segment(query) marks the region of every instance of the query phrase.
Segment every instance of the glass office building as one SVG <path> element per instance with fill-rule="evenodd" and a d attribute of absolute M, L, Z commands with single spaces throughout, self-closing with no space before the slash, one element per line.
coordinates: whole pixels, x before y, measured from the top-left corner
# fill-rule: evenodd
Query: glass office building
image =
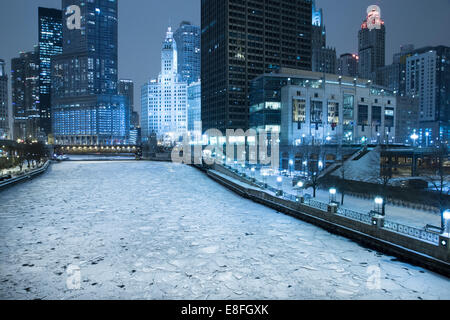
<path fill-rule="evenodd" d="M 56 144 L 73 145 L 114 145 L 127 144 L 129 129 L 129 110 L 127 98 L 117 94 L 118 86 L 118 0 L 62 0 L 63 16 L 63 53 L 52 58 L 52 99 L 53 131 Z"/>
<path fill-rule="evenodd" d="M 5 139 L 9 136 L 10 132 L 9 126 L 8 107 L 8 77 L 5 71 L 5 61 L 0 58 L 0 139 Z"/>
<path fill-rule="evenodd" d="M 37 45 L 32 52 L 20 53 L 20 56 L 11 60 L 11 75 L 12 97 L 12 105 L 14 117 L 14 140 L 38 139 L 43 137 L 40 136 L 40 107 L 39 84 L 39 54 Z"/>
<path fill-rule="evenodd" d="M 249 105 L 248 98 L 251 80 L 262 74 L 273 72 L 283 67 L 299 68 L 305 70 L 311 70 L 311 50 L 312 4 L 310 0 L 275 0 L 267 2 L 243 0 L 203 0 L 201 4 L 202 30 L 202 42 L 201 46 L 202 56 L 201 76 L 202 84 L 202 120 L 203 130 L 216 129 L 224 132 L 228 129 L 249 129 Z"/>
<path fill-rule="evenodd" d="M 174 34 L 174 38 L 177 45 L 178 57 L 178 73 L 180 74 L 182 81 L 187 83 L 189 85 L 200 80 L 201 72 L 200 74 L 201 60 L 201 38 L 200 27 L 192 25 L 190 22 L 183 21 Z"/>
<path fill-rule="evenodd" d="M 39 7 L 38 11 L 39 31 L 39 64 L 40 72 L 39 76 L 40 104 L 40 129 L 47 135 L 51 133 L 51 57 L 62 53 L 62 42 L 63 38 L 62 25 L 62 10 L 45 8 Z"/>

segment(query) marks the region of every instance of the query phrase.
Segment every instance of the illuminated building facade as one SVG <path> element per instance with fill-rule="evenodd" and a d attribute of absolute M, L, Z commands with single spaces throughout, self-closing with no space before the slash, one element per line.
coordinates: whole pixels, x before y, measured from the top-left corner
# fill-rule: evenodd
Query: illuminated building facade
<path fill-rule="evenodd" d="M 143 141 L 147 141 L 152 133 L 156 133 L 159 139 L 172 142 L 177 140 L 187 132 L 188 128 L 187 109 L 188 97 L 187 91 L 187 83 L 182 81 L 181 76 L 178 72 L 178 62 L 177 45 L 174 39 L 172 30 L 169 28 L 162 46 L 161 57 L 161 72 L 158 79 L 151 80 L 141 88 L 142 124 L 142 137 Z"/>
<path fill-rule="evenodd" d="M 332 74 L 336 73 L 336 64 L 337 60 L 336 53 L 336 49 L 334 48 L 327 47 L 326 42 L 326 29 L 324 24 L 323 13 L 322 9 L 317 10 L 315 4 L 315 0 L 312 3 L 312 30 L 311 34 L 312 52 L 312 72 L 323 72 Z"/>
<path fill-rule="evenodd" d="M 0 139 L 4 139 L 8 138 L 10 134 L 8 110 L 8 77 L 5 71 L 5 61 L 0 58 Z"/>
<path fill-rule="evenodd" d="M 249 91 L 252 80 L 261 74 L 274 72 L 283 67 L 287 67 L 311 70 L 311 37 L 312 5 L 310 0 L 274 0 L 267 2 L 244 0 L 205 0 L 201 2 L 202 38 L 202 64 L 201 68 L 202 92 L 202 119 L 203 131 L 210 129 L 218 129 L 224 133 L 227 129 L 249 129 Z"/>
<path fill-rule="evenodd" d="M 419 128 L 417 133 L 419 136 L 419 143 L 425 144 L 426 139 L 431 143 L 439 141 L 447 144 L 450 139 L 450 48 L 445 46 L 440 46 L 436 47 L 428 47 L 415 50 L 410 54 L 406 61 L 406 95 L 419 98 Z"/>
<path fill-rule="evenodd" d="M 202 131 L 201 114 L 201 84 L 199 81 L 188 86 L 188 132 L 194 132 L 201 135 Z"/>
<path fill-rule="evenodd" d="M 200 27 L 192 25 L 190 22 L 183 21 L 174 34 L 174 38 L 177 45 L 178 59 L 178 73 L 180 74 L 182 81 L 187 83 L 189 85 L 192 83 L 200 81 L 201 71 L 201 36 Z"/>
<path fill-rule="evenodd" d="M 303 79 L 300 84 L 289 84 L 281 89 L 281 145 L 286 146 L 297 146 L 305 144 L 337 144 L 392 143 L 396 141 L 396 124 L 395 120 L 396 110 L 396 98 L 393 93 L 371 84 L 366 80 L 328 74 L 324 77 L 322 73 L 301 72 L 293 71 L 299 79 L 302 75 Z"/>
<path fill-rule="evenodd" d="M 338 60 L 338 67 L 337 74 L 342 76 L 353 77 L 357 77 L 358 75 L 359 56 L 357 54 L 345 53 L 347 54 L 342 54 Z"/>
<path fill-rule="evenodd" d="M 21 139 L 21 140 L 32 139 L 45 139 L 41 136 L 40 127 L 40 118 L 39 73 L 39 51 L 37 45 L 34 51 L 25 53 L 20 53 L 20 56 L 12 59 L 11 64 L 12 105 L 14 117 L 14 140 Z"/>
<path fill-rule="evenodd" d="M 117 0 L 62 0 L 63 16 L 63 53 L 52 58 L 52 112 L 53 132 L 56 144 L 73 145 L 119 145 L 128 143 L 129 125 L 130 119 L 128 101 L 126 97 L 117 94 L 118 86 L 118 5 Z"/>
<path fill-rule="evenodd" d="M 385 66 L 385 54 L 386 34 L 386 30 L 384 22 L 381 18 L 381 9 L 377 6 L 373 5 L 368 8 L 367 13 L 367 17 L 362 25 L 358 35 L 359 57 L 359 67 L 358 69 L 359 77 L 365 79 L 376 80 L 376 71 L 380 68 Z"/>
<path fill-rule="evenodd" d="M 60 10 L 39 7 L 38 11 L 39 31 L 39 60 L 40 74 L 39 78 L 40 96 L 40 128 L 46 136 L 51 133 L 51 57 L 62 53 L 62 42 L 63 38 L 62 25 L 62 11 Z"/>

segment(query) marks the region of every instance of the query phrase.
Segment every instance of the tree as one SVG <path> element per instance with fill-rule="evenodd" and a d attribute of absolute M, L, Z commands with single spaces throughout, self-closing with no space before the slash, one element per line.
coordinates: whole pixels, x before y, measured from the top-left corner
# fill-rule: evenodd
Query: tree
<path fill-rule="evenodd" d="M 383 199 L 382 210 L 382 215 L 385 216 L 386 212 L 385 208 L 386 208 L 387 199 L 389 192 L 389 186 L 391 181 L 393 177 L 392 172 L 392 161 L 391 157 L 387 153 L 387 146 L 383 144 L 380 148 L 380 170 L 378 178 L 378 182 L 380 186 L 381 191 L 381 195 Z M 383 154 L 388 158 L 383 158 Z"/>
<path fill-rule="evenodd" d="M 447 208 L 450 186 L 450 176 L 446 172 L 444 164 L 446 156 L 448 158 L 448 146 L 441 143 L 439 143 L 436 147 L 432 157 L 434 161 L 433 169 L 435 174 L 429 175 L 425 177 L 427 181 L 432 187 L 437 196 L 435 204 L 439 209 L 440 214 L 441 218 L 441 227 L 445 229 L 444 213 Z"/>
<path fill-rule="evenodd" d="M 317 190 L 320 185 L 320 173 L 321 169 L 319 165 L 321 155 L 322 147 L 306 146 L 305 149 L 305 153 L 307 161 L 306 166 L 306 170 L 308 175 L 308 179 L 309 184 L 313 189 L 313 197 L 316 197 Z"/>
<path fill-rule="evenodd" d="M 339 148 L 340 152 L 339 153 L 340 158 L 339 163 L 340 167 L 339 171 L 340 175 L 339 186 L 339 190 L 341 193 L 341 205 L 344 205 L 345 192 L 346 184 L 346 174 L 345 159 L 343 151 L 342 143 L 340 143 Z"/>

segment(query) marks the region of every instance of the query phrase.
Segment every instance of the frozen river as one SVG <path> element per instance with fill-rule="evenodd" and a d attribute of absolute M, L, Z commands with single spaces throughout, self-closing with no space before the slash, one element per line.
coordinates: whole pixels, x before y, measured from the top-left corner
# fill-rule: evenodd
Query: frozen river
<path fill-rule="evenodd" d="M 0 193 L 0 299 L 450 299 L 450 280 L 426 270 L 397 261 L 393 258 L 364 248 L 348 240 L 241 198 L 220 186 L 193 168 L 169 163 L 96 161 L 92 162 L 68 162 L 53 165 L 49 172 L 33 181 L 16 186 Z"/>

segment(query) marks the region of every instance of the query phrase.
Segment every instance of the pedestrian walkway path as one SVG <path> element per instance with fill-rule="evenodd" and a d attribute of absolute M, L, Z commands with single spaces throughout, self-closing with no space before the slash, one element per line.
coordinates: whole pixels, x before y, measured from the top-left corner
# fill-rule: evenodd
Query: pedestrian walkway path
<path fill-rule="evenodd" d="M 439 215 L 435 213 L 408 208 L 390 205 L 386 205 L 386 219 L 390 221 L 415 227 L 421 229 L 428 225 L 441 226 L 441 219 Z M 374 201 L 363 199 L 348 195 L 345 195 L 343 208 L 349 209 L 363 213 L 368 213 L 374 209 Z M 283 192 L 288 193 L 293 195 L 297 195 L 298 191 L 293 185 L 292 178 L 283 176 L 282 181 Z M 328 203 L 330 200 L 329 190 L 318 189 L 316 192 L 316 196 L 315 200 L 322 202 Z M 268 185 L 274 188 L 278 188 L 277 175 L 270 175 L 265 178 Z M 261 173 L 261 171 L 257 169 L 254 174 L 257 181 L 264 182 L 264 178 Z M 313 194 L 313 188 L 304 189 L 304 195 L 309 194 L 312 198 Z M 339 190 L 336 196 L 336 200 L 340 202 L 341 196 Z M 248 176 L 252 176 L 251 172 L 248 168 L 244 170 Z M 238 168 L 241 173 L 243 168 Z"/>

